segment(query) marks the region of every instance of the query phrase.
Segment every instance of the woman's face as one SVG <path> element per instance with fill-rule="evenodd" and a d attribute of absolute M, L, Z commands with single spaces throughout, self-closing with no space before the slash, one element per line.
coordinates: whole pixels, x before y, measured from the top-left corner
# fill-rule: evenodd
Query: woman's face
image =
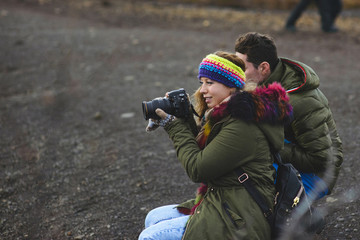
<path fill-rule="evenodd" d="M 200 79 L 201 89 L 200 87 L 200 92 L 204 98 L 208 108 L 212 108 L 218 105 L 226 98 L 231 95 L 231 94 L 235 88 L 230 88 L 223 84 L 205 77 L 201 77 Z"/>

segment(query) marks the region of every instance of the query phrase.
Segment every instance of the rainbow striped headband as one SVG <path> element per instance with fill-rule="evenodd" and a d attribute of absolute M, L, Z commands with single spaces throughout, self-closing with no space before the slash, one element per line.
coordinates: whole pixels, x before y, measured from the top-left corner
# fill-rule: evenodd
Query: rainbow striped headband
<path fill-rule="evenodd" d="M 232 62 L 222 57 L 218 56 L 214 54 L 209 54 L 204 58 L 200 64 L 198 78 L 205 77 L 210 79 L 221 83 L 229 87 L 243 88 L 245 81 L 245 75 L 242 69 L 238 66 Z"/>

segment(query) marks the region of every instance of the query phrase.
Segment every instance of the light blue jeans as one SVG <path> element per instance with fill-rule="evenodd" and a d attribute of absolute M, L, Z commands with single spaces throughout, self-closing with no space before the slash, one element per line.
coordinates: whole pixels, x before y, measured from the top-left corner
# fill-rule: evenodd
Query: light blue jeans
<path fill-rule="evenodd" d="M 138 239 L 141 240 L 181 240 L 185 230 L 186 224 L 190 216 L 180 213 L 175 207 L 178 205 L 168 205 L 156 208 L 150 211 L 147 215 L 145 219 L 145 229 L 141 233 Z"/>

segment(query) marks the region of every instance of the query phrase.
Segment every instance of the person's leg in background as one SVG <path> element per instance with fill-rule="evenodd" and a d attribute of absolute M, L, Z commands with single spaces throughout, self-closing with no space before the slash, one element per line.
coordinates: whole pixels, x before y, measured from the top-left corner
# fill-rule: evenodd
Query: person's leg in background
<path fill-rule="evenodd" d="M 321 26 L 323 31 L 326 32 L 330 33 L 337 32 L 338 30 L 334 25 L 335 20 L 337 16 L 338 16 L 341 10 L 342 6 L 341 1 L 339 4 L 339 0 L 317 0 L 318 10 L 319 8 L 319 13 L 321 17 Z"/>
<path fill-rule="evenodd" d="M 342 0 L 329 0 L 329 1 L 331 4 L 331 10 L 330 14 L 332 27 L 335 28 L 337 28 L 336 27 L 335 23 L 337 18 L 340 14 L 342 10 L 343 6 Z"/>
<path fill-rule="evenodd" d="M 286 30 L 293 32 L 297 31 L 296 30 L 296 25 L 295 27 L 296 22 L 300 17 L 304 11 L 305 11 L 312 1 L 313 0 L 301 0 L 295 7 L 292 11 L 287 21 L 285 26 Z"/>

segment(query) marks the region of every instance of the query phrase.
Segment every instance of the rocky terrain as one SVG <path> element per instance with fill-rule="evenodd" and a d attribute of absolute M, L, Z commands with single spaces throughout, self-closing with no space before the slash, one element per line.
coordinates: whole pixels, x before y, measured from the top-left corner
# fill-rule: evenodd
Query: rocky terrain
<path fill-rule="evenodd" d="M 288 11 L 250 10 L 160 3 L 145 1 L 65 1 L 2 0 L 0 7 L 0 239 L 136 239 L 143 227 L 143 221 L 147 212 L 157 206 L 181 202 L 193 197 L 197 186 L 188 179 L 166 134 L 160 129 L 150 134 L 145 133 L 146 122 L 142 115 L 141 103 L 163 95 L 167 91 L 183 87 L 191 94 L 199 84 L 196 78 L 197 66 L 206 54 L 219 50 L 233 51 L 235 40 L 239 34 L 255 31 L 272 34 L 278 46 L 279 55 L 303 61 L 312 67 L 321 78 L 321 88 L 328 98 L 344 145 L 345 158 L 339 179 L 333 193 L 316 203 L 326 214 L 326 228 L 314 239 L 360 239 L 359 225 L 360 135 L 360 86 L 359 82 L 360 56 L 360 20 L 358 11 L 344 11 L 337 23 L 341 31 L 333 34 L 321 33 L 319 25 L 319 18 L 316 12 L 308 11 L 300 21 L 296 33 L 284 32 L 283 27 Z"/>

